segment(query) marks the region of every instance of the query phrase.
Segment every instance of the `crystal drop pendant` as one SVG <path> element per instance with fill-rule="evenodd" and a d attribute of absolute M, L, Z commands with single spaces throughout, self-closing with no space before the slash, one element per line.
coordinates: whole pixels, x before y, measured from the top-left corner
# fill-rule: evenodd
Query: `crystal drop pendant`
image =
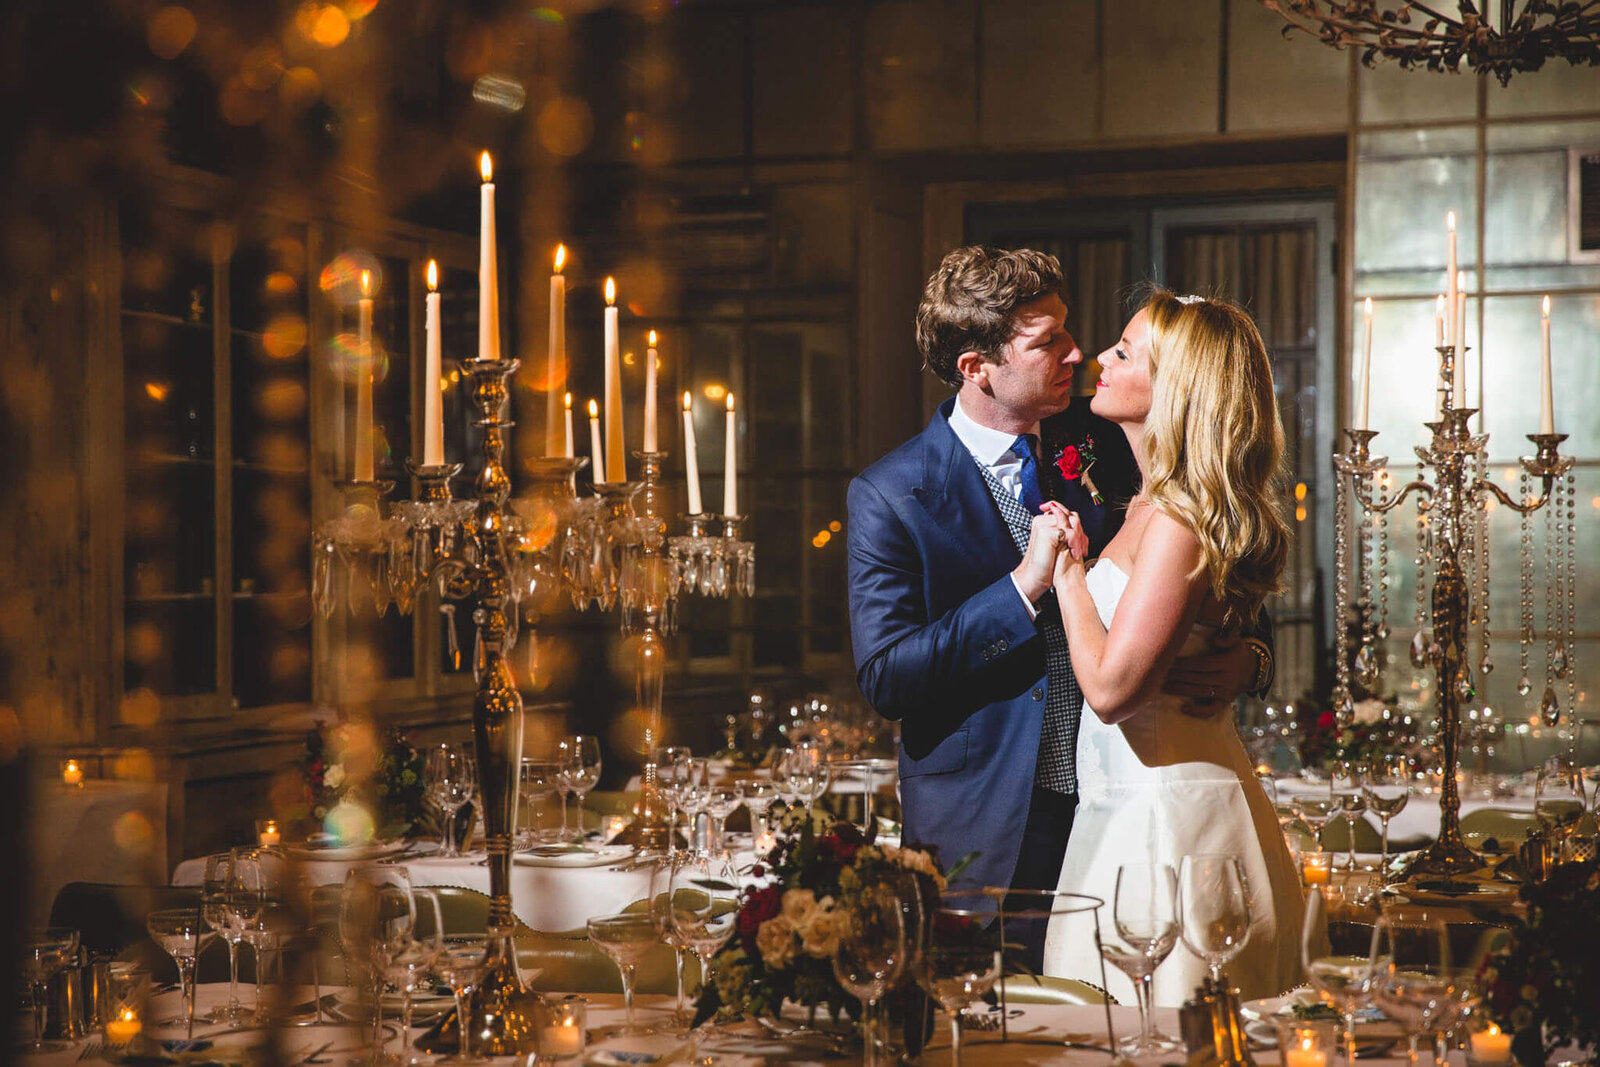
<path fill-rule="evenodd" d="M 1558 724 L 1560 712 L 1559 705 L 1553 687 L 1547 687 L 1540 704 L 1540 712 L 1542 720 L 1546 726 L 1554 727 Z"/>
<path fill-rule="evenodd" d="M 1463 666 L 1456 678 L 1455 689 L 1458 699 L 1463 702 L 1471 701 L 1475 695 L 1475 688 L 1469 673 Z"/>
<path fill-rule="evenodd" d="M 1375 631 L 1375 635 L 1378 640 L 1387 640 L 1391 635 L 1390 627 L 1385 623 L 1379 625 Z"/>
<path fill-rule="evenodd" d="M 1517 686 L 1518 695 L 1526 696 L 1530 694 L 1532 686 L 1530 678 L 1524 673 L 1519 679 Z"/>
<path fill-rule="evenodd" d="M 1526 624 L 1521 628 L 1520 635 L 1520 640 L 1522 644 L 1527 645 L 1534 643 L 1535 637 L 1535 631 L 1531 624 Z"/>
<path fill-rule="evenodd" d="M 1479 668 L 1480 675 L 1487 675 L 1493 672 L 1494 666 L 1493 662 L 1488 655 L 1484 655 L 1480 661 Z"/>
<path fill-rule="evenodd" d="M 1370 643 L 1363 643 L 1355 658 L 1354 666 L 1357 680 L 1364 689 L 1370 690 L 1379 682 L 1379 656 L 1374 645 Z"/>
<path fill-rule="evenodd" d="M 1555 648 L 1552 659 L 1552 668 L 1557 678 L 1566 678 L 1569 664 L 1566 647 L 1564 641 L 1558 641 Z"/>
<path fill-rule="evenodd" d="M 1428 664 L 1428 640 L 1420 629 L 1414 636 L 1409 647 L 1409 655 L 1410 661 L 1414 667 L 1423 668 Z"/>

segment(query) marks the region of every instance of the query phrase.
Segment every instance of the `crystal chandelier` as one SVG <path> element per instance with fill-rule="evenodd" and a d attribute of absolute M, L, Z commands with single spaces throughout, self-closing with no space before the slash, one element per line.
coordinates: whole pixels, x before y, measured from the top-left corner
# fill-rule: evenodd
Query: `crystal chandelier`
<path fill-rule="evenodd" d="M 1396 60 L 1403 70 L 1422 66 L 1429 70 L 1458 72 L 1464 68 L 1496 76 L 1504 86 L 1515 72 L 1539 70 L 1547 59 L 1560 57 L 1573 64 L 1600 65 L 1600 2 L 1589 0 L 1499 0 L 1498 16 L 1481 11 L 1469 0 L 1458 0 L 1454 16 L 1445 13 L 1444 6 L 1414 2 L 1384 3 L 1379 0 L 1260 0 L 1263 6 L 1286 18 L 1285 35 L 1295 30 L 1311 34 L 1335 48 L 1360 48 L 1362 62 L 1371 68 L 1380 57 Z"/>

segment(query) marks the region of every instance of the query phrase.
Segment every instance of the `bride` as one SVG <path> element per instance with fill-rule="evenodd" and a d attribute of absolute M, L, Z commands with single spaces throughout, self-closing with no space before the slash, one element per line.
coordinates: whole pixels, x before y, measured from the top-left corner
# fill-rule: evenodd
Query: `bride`
<path fill-rule="evenodd" d="M 1185 854 L 1224 853 L 1240 859 L 1251 896 L 1252 920 L 1245 946 L 1226 971 L 1245 998 L 1273 995 L 1300 981 L 1299 940 L 1303 904 L 1299 880 L 1272 809 L 1229 717 L 1185 715 L 1181 700 L 1161 693 L 1161 681 L 1175 658 L 1203 645 L 1219 629 L 1249 623 L 1278 585 L 1287 555 L 1288 528 L 1279 506 L 1284 445 L 1268 355 L 1249 316 L 1225 303 L 1157 291 L 1129 323 L 1118 343 L 1099 357 L 1102 373 L 1090 408 L 1123 428 L 1138 462 L 1144 488 L 1128 505 L 1126 522 L 1090 569 L 1083 560 L 1077 516 L 1051 501 L 1036 522 L 1069 548 L 1057 556 L 1055 588 L 1084 705 L 1076 752 L 1080 798 L 1057 889 L 1105 900 L 1100 920 L 1109 936 L 1117 869 L 1125 862 L 1179 863 Z M 1099 982 L 1101 971 L 1091 917 L 1062 915 L 1051 919 L 1044 949 L 1044 973 Z M 1174 1007 L 1190 996 L 1208 970 L 1182 943 L 1154 973 L 1153 1003 Z M 1113 993 L 1126 1004 L 1134 997 L 1130 980 L 1108 967 Z"/>

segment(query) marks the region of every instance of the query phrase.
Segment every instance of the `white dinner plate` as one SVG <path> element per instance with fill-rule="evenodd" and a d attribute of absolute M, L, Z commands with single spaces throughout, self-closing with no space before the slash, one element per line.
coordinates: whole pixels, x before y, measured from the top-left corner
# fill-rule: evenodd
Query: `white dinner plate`
<path fill-rule="evenodd" d="M 369 843 L 361 845 L 339 846 L 292 845 L 286 848 L 291 857 L 301 860 L 342 862 L 359 861 L 388 857 L 406 850 L 407 842 L 403 840 Z"/>
<path fill-rule="evenodd" d="M 566 850 L 560 846 L 543 846 L 515 854 L 515 862 L 520 865 L 540 867 L 571 868 L 584 868 L 606 866 L 618 863 L 633 856 L 637 850 L 634 845 L 602 845 L 588 852 Z"/>

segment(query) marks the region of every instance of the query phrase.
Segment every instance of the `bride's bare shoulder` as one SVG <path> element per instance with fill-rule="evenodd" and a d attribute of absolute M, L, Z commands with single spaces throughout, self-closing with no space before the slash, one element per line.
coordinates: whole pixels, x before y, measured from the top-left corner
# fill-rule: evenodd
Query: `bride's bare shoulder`
<path fill-rule="evenodd" d="M 1143 525 L 1134 554 L 1139 563 L 1149 565 L 1183 566 L 1185 572 L 1193 570 L 1201 558 L 1201 548 L 1199 540 L 1190 528 L 1177 519 L 1156 508 L 1150 508 L 1148 517 Z"/>

